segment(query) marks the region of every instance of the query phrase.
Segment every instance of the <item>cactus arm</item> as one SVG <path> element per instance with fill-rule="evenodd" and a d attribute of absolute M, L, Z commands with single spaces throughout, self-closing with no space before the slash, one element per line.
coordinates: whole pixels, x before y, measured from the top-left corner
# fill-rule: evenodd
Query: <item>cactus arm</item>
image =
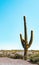
<path fill-rule="evenodd" d="M 22 43 L 22 34 L 20 34 L 20 37 Z"/>
<path fill-rule="evenodd" d="M 31 46 L 33 39 L 33 31 L 31 31 L 31 36 L 29 44 L 29 48 Z"/>
<path fill-rule="evenodd" d="M 20 37 L 23 48 L 25 47 L 25 41 L 26 40 L 22 39 L 22 34 L 20 34 Z"/>

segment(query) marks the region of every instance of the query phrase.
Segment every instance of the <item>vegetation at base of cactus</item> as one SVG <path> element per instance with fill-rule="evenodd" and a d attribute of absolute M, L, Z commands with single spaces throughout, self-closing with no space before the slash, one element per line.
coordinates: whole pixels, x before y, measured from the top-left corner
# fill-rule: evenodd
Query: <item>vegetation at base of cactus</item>
<path fill-rule="evenodd" d="M 27 35 L 27 31 L 26 20 L 25 15 L 24 17 L 24 39 L 22 38 L 22 34 L 20 34 L 20 37 L 22 45 L 24 49 L 24 60 L 28 59 L 27 58 L 27 53 L 28 49 L 31 45 L 33 40 L 33 31 L 31 31 L 31 37 L 28 45 Z"/>

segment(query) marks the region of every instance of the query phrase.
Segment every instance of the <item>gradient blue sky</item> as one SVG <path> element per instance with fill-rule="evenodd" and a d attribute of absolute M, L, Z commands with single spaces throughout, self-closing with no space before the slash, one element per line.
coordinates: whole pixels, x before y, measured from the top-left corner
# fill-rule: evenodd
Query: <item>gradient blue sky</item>
<path fill-rule="evenodd" d="M 24 27 L 22 26 L 24 26 L 23 22 L 24 24 L 23 17 L 25 14 L 27 21 L 27 26 L 28 30 L 27 28 L 28 36 L 28 42 L 29 42 L 31 34 L 31 30 L 35 31 L 34 32 L 34 36 L 32 46 L 31 45 L 30 49 L 34 49 L 37 50 L 35 49 L 39 50 L 39 0 L 0 0 L 0 49 L 23 49 L 21 43 L 20 38 L 19 34 L 20 35 L 21 32 L 23 37 L 24 37 Z"/>

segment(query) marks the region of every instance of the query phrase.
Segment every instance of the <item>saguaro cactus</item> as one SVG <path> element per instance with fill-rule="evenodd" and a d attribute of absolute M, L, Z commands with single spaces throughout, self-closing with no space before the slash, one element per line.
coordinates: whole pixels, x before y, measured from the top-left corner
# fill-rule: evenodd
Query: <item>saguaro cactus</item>
<path fill-rule="evenodd" d="M 22 34 L 20 34 L 20 37 L 22 45 L 24 49 L 24 60 L 28 59 L 27 58 L 27 53 L 28 49 L 31 45 L 33 40 L 33 31 L 31 29 L 31 37 L 29 42 L 28 44 L 27 35 L 27 31 L 26 20 L 25 15 L 24 17 L 24 39 L 22 38 Z"/>

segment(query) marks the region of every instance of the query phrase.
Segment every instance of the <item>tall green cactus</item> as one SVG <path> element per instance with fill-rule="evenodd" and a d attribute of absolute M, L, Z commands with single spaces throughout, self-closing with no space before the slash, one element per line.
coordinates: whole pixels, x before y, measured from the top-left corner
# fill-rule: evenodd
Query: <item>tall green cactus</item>
<path fill-rule="evenodd" d="M 28 59 L 27 58 L 27 53 L 28 49 L 31 45 L 33 40 L 33 31 L 31 31 L 31 37 L 29 42 L 28 44 L 27 35 L 27 31 L 26 20 L 25 15 L 24 17 L 24 39 L 22 38 L 22 34 L 20 34 L 20 37 L 22 45 L 24 49 L 24 60 Z"/>

